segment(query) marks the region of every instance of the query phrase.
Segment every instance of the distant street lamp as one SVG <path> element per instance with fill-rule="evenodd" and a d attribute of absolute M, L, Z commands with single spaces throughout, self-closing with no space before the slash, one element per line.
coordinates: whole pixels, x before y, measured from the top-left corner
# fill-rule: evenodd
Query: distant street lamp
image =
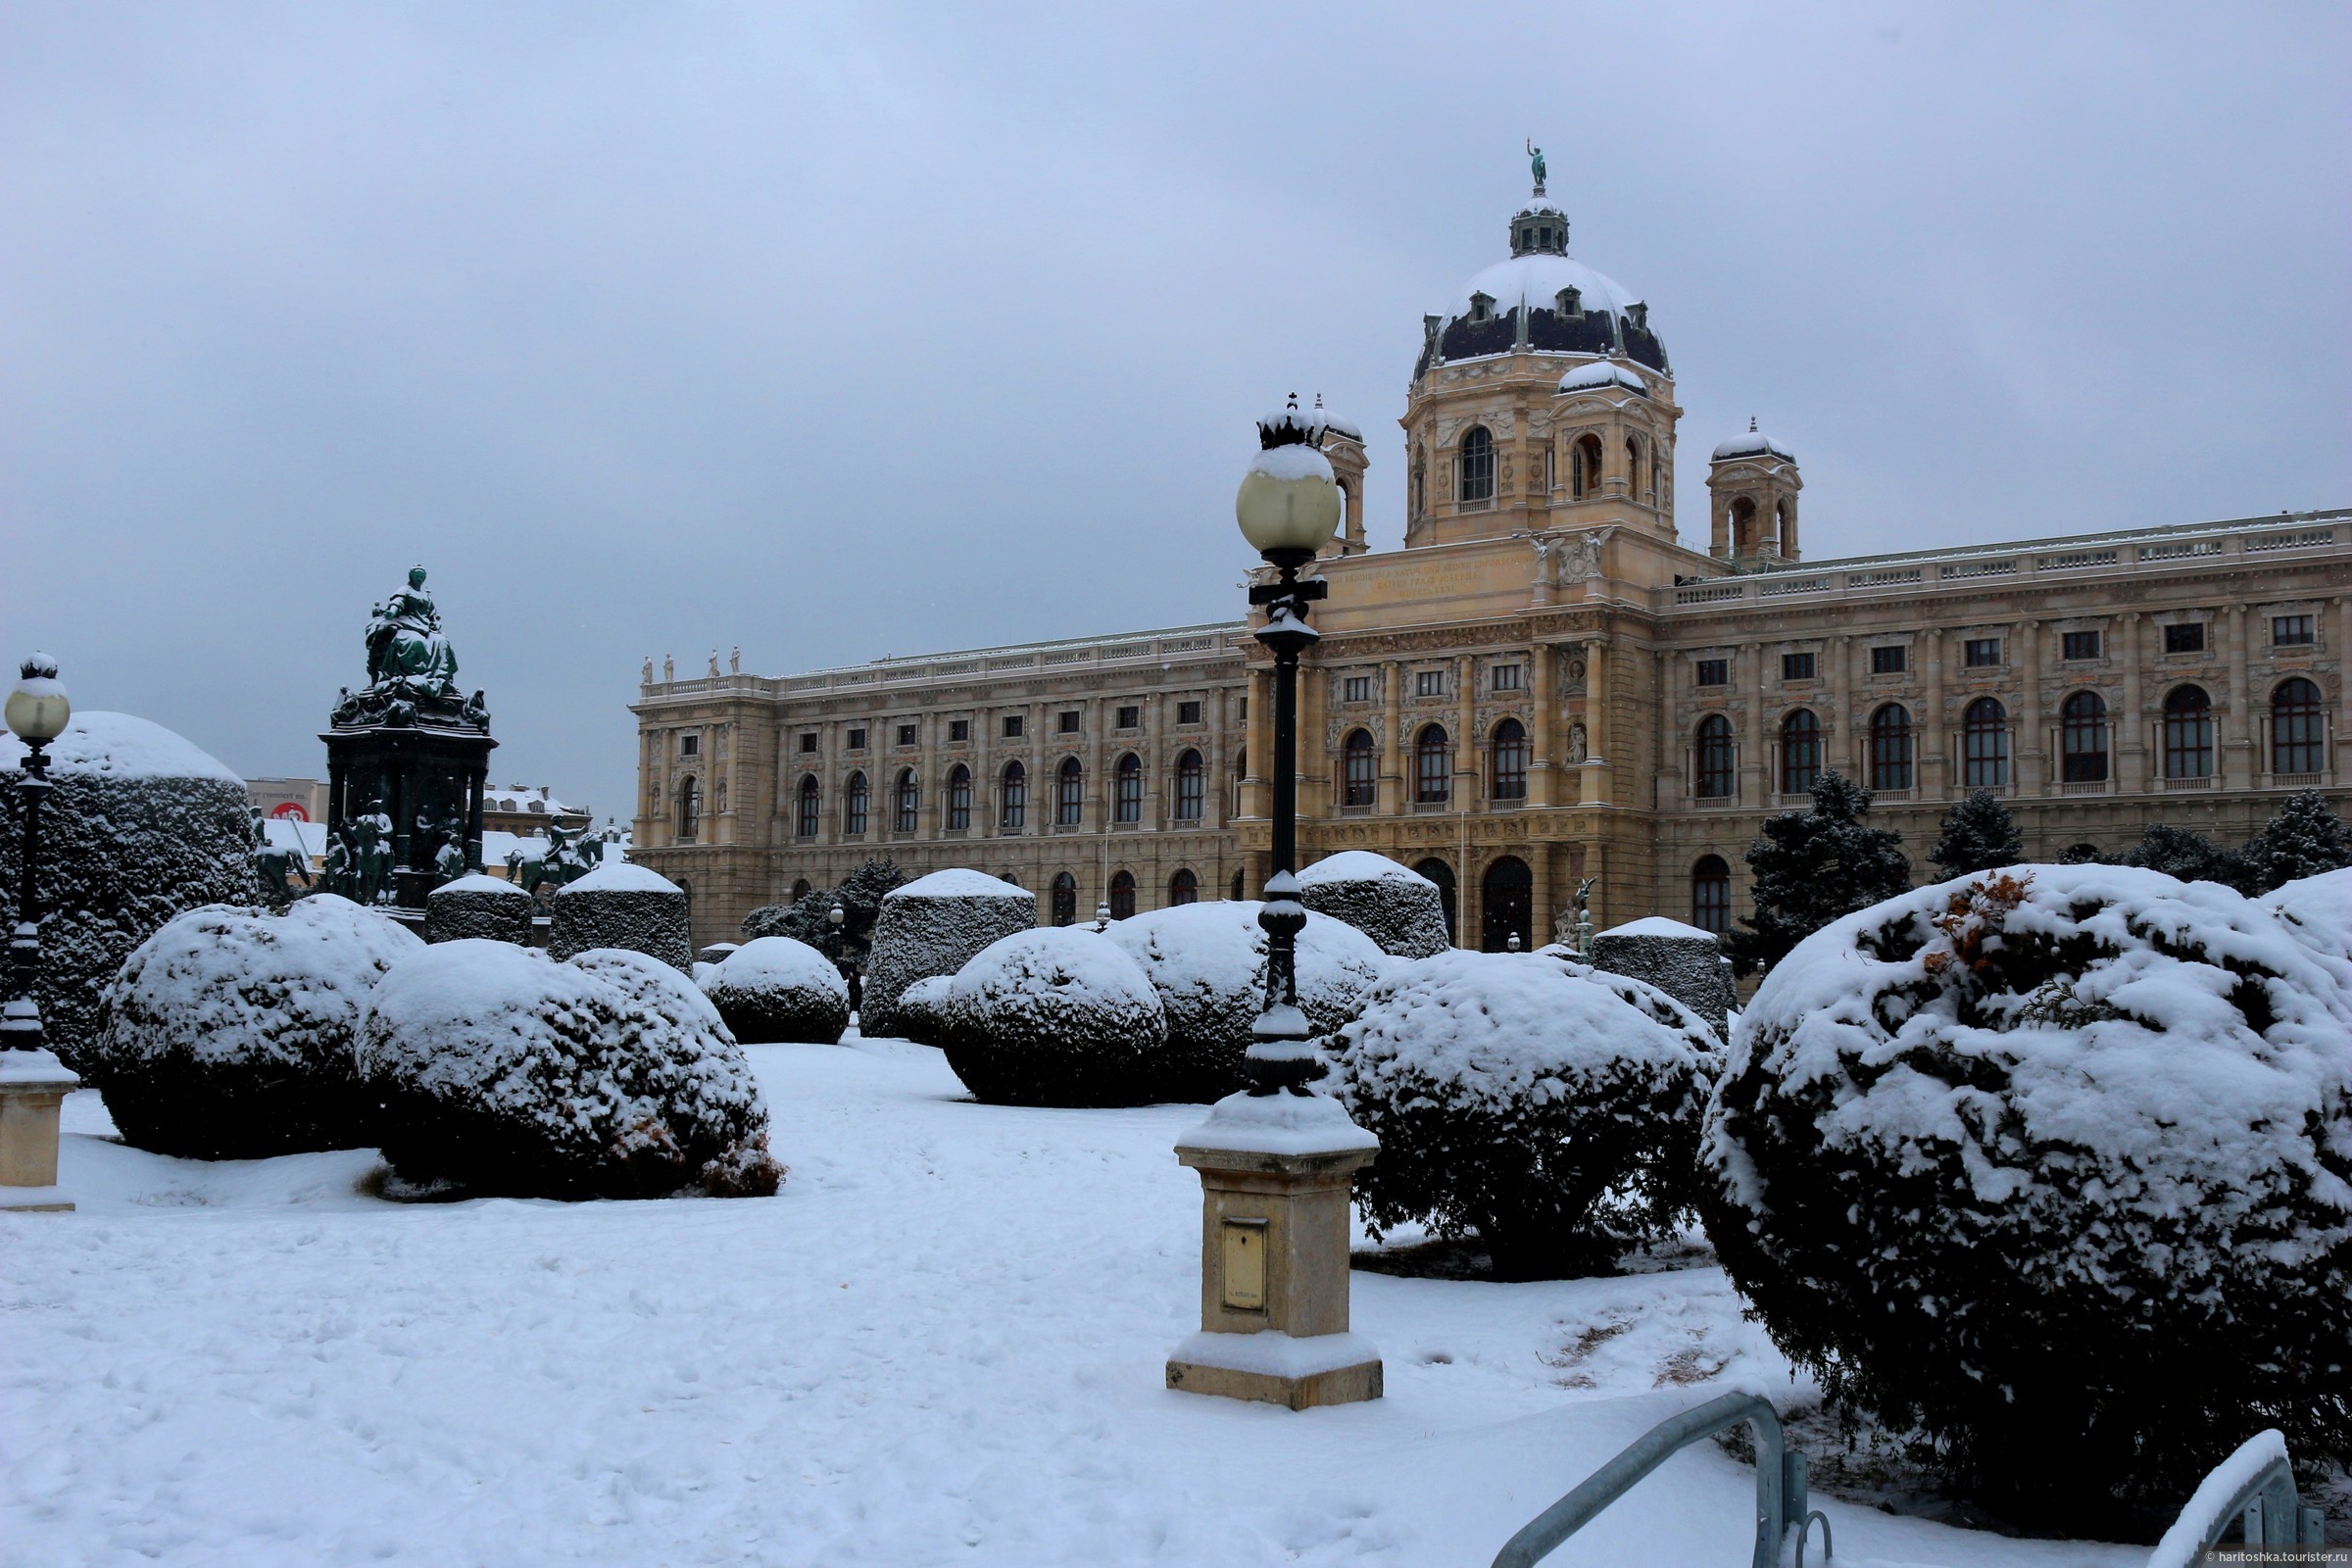
<path fill-rule="evenodd" d="M 41 809 L 51 789 L 46 746 L 64 732 L 73 711 L 54 661 L 37 653 L 21 664 L 21 679 L 0 710 L 8 727 L 24 745 L 25 756 L 18 789 L 23 806 L 17 915 L 9 944 L 10 994 L 0 1017 L 0 1209 L 72 1209 L 57 1188 L 60 1108 L 64 1099 L 80 1081 L 47 1050 L 36 993 L 40 957 L 39 831 Z"/>
<path fill-rule="evenodd" d="M 1235 502 L 1242 535 L 1278 573 L 1277 581 L 1252 585 L 1249 602 L 1266 608 L 1268 621 L 1253 635 L 1274 654 L 1271 862 L 1258 920 L 1268 937 L 1267 995 L 1245 1058 L 1251 1094 L 1302 1093 L 1315 1065 L 1307 1022 L 1297 1002 L 1296 942 L 1306 921 L 1296 869 L 1297 684 L 1300 655 L 1319 639 L 1307 620 L 1309 604 L 1326 596 L 1324 579 L 1299 580 L 1298 573 L 1334 536 L 1344 506 L 1330 464 L 1317 447 L 1325 426 L 1320 414 L 1300 414 L 1295 395 L 1287 407 L 1259 419 L 1260 450 L 1247 468 Z"/>

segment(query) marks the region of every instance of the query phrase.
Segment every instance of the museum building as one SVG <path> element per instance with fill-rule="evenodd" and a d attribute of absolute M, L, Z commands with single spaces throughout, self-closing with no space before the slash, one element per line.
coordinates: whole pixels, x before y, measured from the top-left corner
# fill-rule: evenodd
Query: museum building
<path fill-rule="evenodd" d="M 2352 641 L 2352 509 L 1818 562 L 1802 557 L 1797 458 L 1751 424 L 1711 453 L 1706 553 L 1678 542 L 1673 476 L 1679 415 L 1672 367 L 1646 302 L 1568 255 L 1569 219 L 1540 186 L 1509 221 L 1509 251 L 1425 322 L 1402 421 L 1407 483 L 1403 548 L 1371 551 L 1364 533 L 1361 432 L 1331 417 L 1323 444 L 1346 497 L 1344 528 L 1317 568 L 1330 584 L 1301 674 L 1300 859 L 1360 848 L 1397 858 L 1440 883 L 1462 946 L 1544 941 L 1585 877 L 1599 924 L 1658 913 L 1720 931 L 1747 909 L 1744 851 L 1767 813 L 1806 806 L 1814 779 L 1837 768 L 1876 791 L 1873 821 L 1899 831 L 1921 876 L 1942 813 L 1973 789 L 2004 797 L 2034 858 L 2125 847 L 2160 820 L 2240 842 L 2293 790 L 2319 788 L 2346 808 L 2337 744 L 2352 724 L 2341 653 Z M 1239 621 L 905 658 L 788 676 L 643 674 L 635 859 L 689 888 L 697 942 L 728 939 L 749 909 L 834 883 L 868 857 L 887 855 L 911 873 L 969 865 L 1032 888 L 1054 923 L 1255 892 L 1267 868 L 1271 659 Z"/>

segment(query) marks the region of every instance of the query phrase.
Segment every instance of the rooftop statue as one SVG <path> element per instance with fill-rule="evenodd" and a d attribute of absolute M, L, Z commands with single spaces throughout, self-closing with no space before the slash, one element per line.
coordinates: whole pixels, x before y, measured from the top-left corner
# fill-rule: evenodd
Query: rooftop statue
<path fill-rule="evenodd" d="M 1531 164 L 1535 194 L 1540 196 L 1544 194 L 1546 177 L 1546 165 L 1542 150 L 1533 144 L 1532 138 L 1528 138 L 1526 145 Z"/>
<path fill-rule="evenodd" d="M 452 647 L 444 635 L 433 600 L 424 587 L 426 571 L 419 565 L 409 572 L 407 586 L 374 608 L 367 634 L 368 665 L 370 687 L 405 681 L 438 697 L 452 694 L 458 663 Z"/>

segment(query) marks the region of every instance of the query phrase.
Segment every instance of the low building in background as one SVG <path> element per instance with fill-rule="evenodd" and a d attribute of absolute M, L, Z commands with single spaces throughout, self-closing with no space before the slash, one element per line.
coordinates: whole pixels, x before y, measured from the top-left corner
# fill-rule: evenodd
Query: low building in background
<path fill-rule="evenodd" d="M 320 823 L 325 820 L 327 788 L 324 780 L 306 778 L 249 778 L 245 781 L 249 804 L 269 818 Z"/>

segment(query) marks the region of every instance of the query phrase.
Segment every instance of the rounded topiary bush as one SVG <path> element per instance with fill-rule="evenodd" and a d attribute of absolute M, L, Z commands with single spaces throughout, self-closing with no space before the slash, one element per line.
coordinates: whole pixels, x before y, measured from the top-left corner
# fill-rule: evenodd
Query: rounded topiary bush
<path fill-rule="evenodd" d="M 567 1198 L 659 1196 L 697 1186 L 723 1197 L 772 1194 L 782 1171 L 766 1151 L 767 1113 L 747 1060 L 708 999 L 672 968 L 637 953 L 598 949 L 562 962 L 507 943 L 467 938 L 424 947 L 392 969 L 377 986 L 360 1027 L 358 1066 L 379 1104 L 377 1128 L 385 1155 L 401 1178 L 474 1192 Z"/>
<path fill-rule="evenodd" d="M 2172 1507 L 2243 1434 L 2274 1424 L 2311 1460 L 2352 1458 L 2352 956 L 2301 939 L 2279 912 L 2223 887 L 2122 866 L 2039 864 L 1913 891 L 1834 922 L 1777 963 L 1742 1014 L 1706 1126 L 1702 1205 L 1722 1261 L 1784 1351 L 1819 1377 L 1832 1399 L 1904 1433 L 1956 1483 L 2013 1516 L 2082 1520 L 2093 1502 L 2141 1497 Z"/>
<path fill-rule="evenodd" d="M 216 760 L 170 730 L 131 715 L 101 710 L 74 712 L 66 731 L 47 746 L 51 789 L 41 817 L 41 958 L 35 989 L 48 1045 L 70 1067 L 84 1071 L 98 1033 L 100 994 L 134 950 L 177 914 L 207 905 L 252 903 L 259 894 L 251 817 L 242 780 Z M 0 734 L 0 907 L 12 922 L 20 894 L 23 743 Z"/>
<path fill-rule="evenodd" d="M 953 868 L 937 871 L 891 890 L 880 900 L 861 989 L 859 1030 L 868 1037 L 908 1036 L 896 1007 L 907 986 L 924 977 L 955 975 L 963 964 L 1000 938 L 1037 926 L 1037 898 L 1027 890 L 975 870 Z"/>
<path fill-rule="evenodd" d="M 1735 991 L 1721 942 L 1710 932 L 1666 918 L 1653 916 L 1629 922 L 1592 936 L 1591 961 L 1595 968 L 1643 980 L 1677 999 L 1706 1020 L 1721 1040 L 1726 1035 L 1728 1016 L 1735 1003 Z"/>
<path fill-rule="evenodd" d="M 454 879 L 431 890 L 427 897 L 424 940 L 434 943 L 468 938 L 505 941 L 528 947 L 537 906 L 530 895 L 516 884 L 477 872 Z"/>
<path fill-rule="evenodd" d="M 1345 922 L 1369 936 L 1384 952 L 1396 956 L 1419 958 L 1446 951 L 1452 942 L 1438 885 L 1389 858 L 1363 851 L 1345 851 L 1320 859 L 1298 873 L 1302 901 L 1309 909 Z"/>
<path fill-rule="evenodd" d="M 126 1142 L 143 1149 L 185 1157 L 245 1158 L 372 1144 L 354 1057 L 354 1032 L 377 979 L 423 944 L 396 921 L 334 895 L 316 895 L 279 910 L 215 905 L 176 916 L 136 949 L 102 996 L 100 1030 L 82 1067 Z"/>
<path fill-rule="evenodd" d="M 1082 1106 L 1146 1103 L 1160 1083 L 1158 1057 L 1166 1038 L 1166 1016 L 1149 979 L 1120 947 L 1091 929 L 1035 928 L 999 939 L 958 970 L 950 992 L 942 1045 L 951 1066 L 980 1101 L 1002 1103 Z"/>
<path fill-rule="evenodd" d="M 897 1037 L 918 1044 L 938 1046 L 945 1039 L 954 976 L 928 976 L 910 983 L 899 997 L 893 1013 Z"/>
<path fill-rule="evenodd" d="M 1542 956 L 1453 951 L 1399 966 L 1374 989 L 1361 1014 L 1329 1043 L 1333 1093 L 1381 1144 L 1379 1159 L 1357 1178 L 1356 1198 L 1373 1231 L 1420 1221 L 1441 1239 L 1475 1234 L 1485 1243 L 1498 1277 L 1522 1279 L 1609 1271 L 1626 1250 L 1672 1235 L 1690 1212 L 1701 1111 L 1721 1059 L 1712 1032 L 1693 1012 L 1642 982 Z"/>
<path fill-rule="evenodd" d="M 1104 934 L 1132 956 L 1154 987 L 1167 1017 L 1167 1044 L 1161 1055 L 1161 1099 L 1213 1101 L 1244 1087 L 1243 1059 L 1266 996 L 1266 934 L 1258 923 L 1258 902 L 1220 901 L 1166 907 L 1113 923 Z M 1367 935 L 1338 920 L 1310 912 L 1297 944 L 1296 976 L 1299 1004 L 1316 1036 L 1330 1035 L 1359 1013 L 1374 985 L 1393 962 Z"/>
<path fill-rule="evenodd" d="M 740 1044 L 805 1043 L 837 1044 L 849 1023 L 849 987 L 830 959 L 808 945 L 786 937 L 760 937 L 742 945 L 715 965 L 708 965 L 700 983 Z"/>
<path fill-rule="evenodd" d="M 596 949 L 617 949 L 641 953 L 690 975 L 695 958 L 689 935 L 688 899 L 683 889 L 648 868 L 614 860 L 557 890 L 551 904 L 549 955 L 560 961 Z"/>

